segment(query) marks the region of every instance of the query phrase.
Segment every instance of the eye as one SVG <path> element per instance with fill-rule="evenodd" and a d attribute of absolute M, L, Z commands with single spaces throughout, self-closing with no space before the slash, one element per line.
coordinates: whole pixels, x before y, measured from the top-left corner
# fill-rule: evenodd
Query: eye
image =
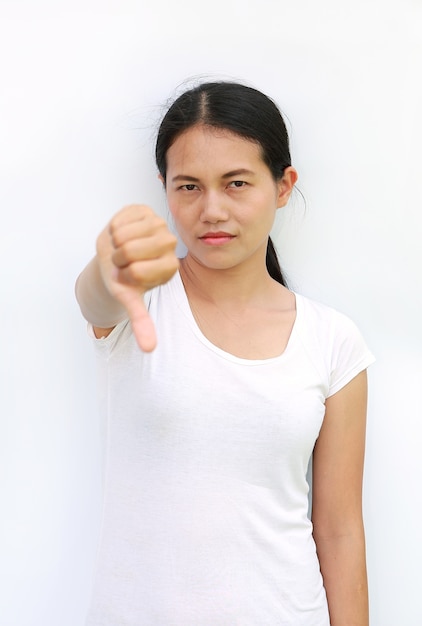
<path fill-rule="evenodd" d="M 191 183 L 192 184 L 186 184 L 181 186 L 180 189 L 188 191 L 192 191 L 196 189 L 197 189 L 197 187 L 196 185 Z"/>
<path fill-rule="evenodd" d="M 240 188 L 246 186 L 247 184 L 245 181 L 237 180 L 230 182 L 228 186 L 234 188 Z"/>

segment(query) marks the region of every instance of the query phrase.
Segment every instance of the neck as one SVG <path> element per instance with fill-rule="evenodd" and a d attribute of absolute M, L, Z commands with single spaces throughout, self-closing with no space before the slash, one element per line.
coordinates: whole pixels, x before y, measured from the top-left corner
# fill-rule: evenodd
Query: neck
<path fill-rule="evenodd" d="M 268 273 L 264 258 L 261 264 L 254 263 L 250 268 L 244 265 L 226 269 L 215 269 L 204 266 L 188 254 L 180 263 L 180 272 L 188 297 L 194 297 L 213 302 L 246 303 L 254 299 L 258 299 L 268 294 L 270 290 L 281 287 Z"/>

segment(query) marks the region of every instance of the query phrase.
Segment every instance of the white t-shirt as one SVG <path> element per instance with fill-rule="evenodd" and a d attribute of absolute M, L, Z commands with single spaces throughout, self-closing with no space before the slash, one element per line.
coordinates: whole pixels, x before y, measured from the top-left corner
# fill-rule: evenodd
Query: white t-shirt
<path fill-rule="evenodd" d="M 285 352 L 277 357 L 264 360 L 244 360 L 221 350 L 206 339 L 194 321 L 179 273 L 169 283 L 148 293 L 148 307 L 157 329 L 158 347 L 146 355 L 139 350 L 128 322 L 121 322 L 107 338 L 94 341 L 99 358 L 101 403 L 107 425 L 103 521 L 93 595 L 87 626 L 329 626 L 326 597 L 308 516 L 307 467 L 323 420 L 325 399 L 339 390 L 374 360 L 355 325 L 345 316 L 296 293 L 297 317 Z"/>

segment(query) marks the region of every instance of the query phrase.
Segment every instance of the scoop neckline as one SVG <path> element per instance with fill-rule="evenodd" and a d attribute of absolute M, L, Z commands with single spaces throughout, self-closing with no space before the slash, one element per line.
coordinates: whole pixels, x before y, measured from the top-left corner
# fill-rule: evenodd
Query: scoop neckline
<path fill-rule="evenodd" d="M 192 312 L 185 288 L 179 272 L 177 272 L 173 280 L 168 283 L 171 288 L 176 301 L 179 307 L 187 319 L 192 330 L 197 338 L 210 350 L 219 356 L 225 359 L 242 365 L 253 366 L 269 364 L 283 360 L 291 349 L 298 331 L 298 327 L 300 323 L 301 309 L 300 296 L 295 291 L 290 290 L 295 298 L 295 302 L 296 316 L 285 349 L 278 355 L 265 359 L 248 359 L 237 356 L 218 347 L 205 336 L 196 321 Z"/>

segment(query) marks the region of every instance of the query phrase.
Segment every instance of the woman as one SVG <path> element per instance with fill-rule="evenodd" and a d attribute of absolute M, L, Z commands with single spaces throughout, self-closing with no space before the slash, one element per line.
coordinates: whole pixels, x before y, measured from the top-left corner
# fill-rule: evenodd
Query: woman
<path fill-rule="evenodd" d="M 342 314 L 287 289 L 269 235 L 277 210 L 287 204 L 298 176 L 291 164 L 286 128 L 277 106 L 261 92 L 234 82 L 204 83 L 178 97 L 165 115 L 158 133 L 155 158 L 172 217 L 188 252 L 181 261 L 175 257 L 176 240 L 163 221 L 144 205 L 127 206 L 116 214 L 97 239 L 97 254 L 77 280 L 77 299 L 90 326 L 102 368 L 103 410 L 108 423 L 104 515 L 89 626 L 367 626 L 368 603 L 361 499 L 366 410 L 366 369 L 373 359 L 354 324 Z M 312 523 L 308 518 L 307 467 L 313 458 Z"/>

